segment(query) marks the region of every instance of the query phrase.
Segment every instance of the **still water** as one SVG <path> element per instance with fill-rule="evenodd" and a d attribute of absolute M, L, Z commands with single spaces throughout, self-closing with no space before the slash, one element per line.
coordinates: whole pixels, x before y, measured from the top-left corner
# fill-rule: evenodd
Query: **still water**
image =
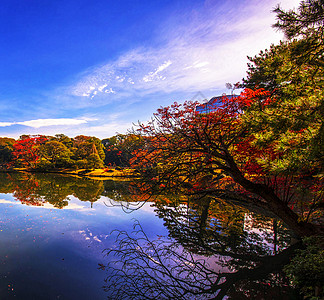
<path fill-rule="evenodd" d="M 285 300 L 292 293 L 278 271 L 274 270 L 268 278 L 260 271 L 260 280 L 255 275 L 249 277 L 229 276 L 230 273 L 239 273 L 245 267 L 258 270 L 260 261 L 257 257 L 269 256 L 269 261 L 290 244 L 290 234 L 280 222 L 250 212 L 245 209 L 208 199 L 196 201 L 182 200 L 165 197 L 156 198 L 153 202 L 142 202 L 144 197 L 132 195 L 128 182 L 122 182 L 71 177 L 52 174 L 0 173 L 0 299 L 105 299 L 109 297 L 116 299 L 138 298 L 161 299 L 210 299 L 216 295 L 220 298 L 237 299 L 242 296 L 254 299 L 250 292 L 272 300 L 275 294 Z M 107 249 L 114 249 L 107 257 Z M 108 265 L 113 259 L 118 264 Z"/>
<path fill-rule="evenodd" d="M 165 234 L 167 230 L 162 226 L 163 221 L 157 218 L 150 203 L 146 203 L 141 209 L 131 213 L 125 213 L 119 204 L 108 197 L 100 195 L 104 192 L 104 182 L 84 179 L 51 175 L 11 174 L 1 174 L 0 201 L 0 299 L 105 299 L 106 295 L 102 288 L 106 274 L 97 265 L 106 263 L 102 251 L 107 248 L 111 247 L 115 239 L 110 234 L 112 230 L 117 229 L 131 230 L 134 222 L 134 217 L 139 220 L 148 233 Z M 106 193 L 116 194 L 113 182 L 108 182 Z M 124 185 L 116 183 L 118 190 Z"/>

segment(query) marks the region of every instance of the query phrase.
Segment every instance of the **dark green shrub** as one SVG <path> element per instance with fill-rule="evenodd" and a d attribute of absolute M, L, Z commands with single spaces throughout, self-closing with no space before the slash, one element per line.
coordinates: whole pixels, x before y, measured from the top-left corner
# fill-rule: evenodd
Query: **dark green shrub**
<path fill-rule="evenodd" d="M 322 237 L 308 237 L 303 239 L 304 249 L 300 249 L 296 250 L 296 254 L 288 265 L 284 267 L 284 271 L 291 281 L 291 282 L 296 288 L 300 289 L 303 294 L 311 299 L 323 299 L 324 295 L 323 291 L 324 289 L 324 238 Z"/>

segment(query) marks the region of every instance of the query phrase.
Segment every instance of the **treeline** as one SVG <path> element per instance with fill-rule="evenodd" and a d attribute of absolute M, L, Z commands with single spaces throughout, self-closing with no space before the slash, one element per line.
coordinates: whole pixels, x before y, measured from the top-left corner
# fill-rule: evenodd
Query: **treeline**
<path fill-rule="evenodd" d="M 114 166 L 125 167 L 129 166 L 129 161 L 132 151 L 139 146 L 138 138 L 134 135 L 129 136 L 123 135 L 117 135 L 113 137 L 102 140 L 96 137 L 81 135 L 71 138 L 63 134 L 58 134 L 54 136 L 34 135 L 23 135 L 18 139 L 4 137 L 0 137 L 0 166 L 2 169 L 19 168 L 25 168 L 45 171 L 50 170 L 66 168 L 81 169 L 87 169 L 102 168 L 106 166 Z"/>

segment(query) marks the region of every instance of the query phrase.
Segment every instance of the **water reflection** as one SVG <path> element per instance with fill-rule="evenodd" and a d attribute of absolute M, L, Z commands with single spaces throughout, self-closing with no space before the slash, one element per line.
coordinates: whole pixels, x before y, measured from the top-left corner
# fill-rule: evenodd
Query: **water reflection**
<path fill-rule="evenodd" d="M 62 299 L 73 300 L 105 299 L 106 296 L 102 288 L 106 274 L 97 269 L 98 263 L 107 263 L 103 256 L 102 251 L 114 244 L 114 239 L 108 234 L 115 228 L 127 230 L 132 227 L 132 217 L 140 219 L 146 229 L 165 234 L 161 219 L 157 218 L 149 204 L 145 205 L 142 210 L 130 215 L 126 214 L 118 207 L 108 207 L 104 203 L 109 203 L 109 199 L 101 194 L 112 193 L 122 187 L 122 183 L 105 182 L 82 178 L 69 177 L 52 174 L 11 173 L 7 174 L 1 173 L 0 179 L 0 299 L 21 299 L 25 300 L 44 299 Z"/>
<path fill-rule="evenodd" d="M 69 196 L 73 196 L 82 201 L 89 201 L 91 204 L 100 198 L 104 189 L 103 181 L 89 179 L 80 177 L 64 176 L 56 174 L 47 174 L 37 173 L 33 174 L 29 173 L 9 173 L 11 174 L 0 173 L 0 193 L 12 193 L 15 199 L 26 205 L 42 206 L 48 203 L 52 205 L 56 208 L 63 208 L 67 206 L 69 202 Z"/>
<path fill-rule="evenodd" d="M 151 198 L 154 211 L 160 222 L 150 219 L 147 214 L 140 221 L 135 223 L 133 233 L 125 229 L 125 222 L 138 213 L 143 214 L 148 206 L 142 207 L 147 199 L 145 194 L 137 193 L 133 186 L 126 182 L 104 181 L 52 174 L 13 173 L 9 174 L 0 173 L 0 193 L 10 193 L 26 207 L 51 205 L 56 208 L 68 208 L 71 203 L 71 196 L 89 202 L 89 208 L 96 200 L 100 206 L 96 214 L 68 215 L 65 209 L 55 211 L 66 212 L 66 221 L 57 221 L 62 215 L 49 216 L 46 221 L 52 222 L 50 227 L 42 229 L 47 231 L 59 226 L 75 226 L 72 236 L 78 235 L 87 242 L 91 241 L 90 237 L 98 237 L 92 241 L 100 244 L 110 239 L 109 234 L 112 229 L 116 229 L 117 237 L 111 239 L 105 260 L 101 261 L 99 267 L 107 272 L 105 290 L 109 299 L 222 299 L 226 297 L 230 299 L 275 299 L 297 299 L 281 270 L 283 265 L 287 263 L 293 251 L 298 244 L 293 245 L 291 235 L 282 222 L 255 213 L 220 199 L 202 198 L 192 198 L 176 195 L 161 195 Z M 126 218 L 117 214 L 118 226 L 111 226 L 108 231 L 106 227 L 109 205 L 125 207 L 129 212 L 136 211 L 132 216 Z M 162 220 L 167 234 L 160 234 Z M 57 239 L 57 232 L 52 232 L 51 239 Z M 110 223 L 114 216 L 110 213 L 109 219 Z M 105 203 L 98 201 L 102 196 Z M 74 217 L 73 223 L 67 223 Z M 144 230 L 141 225 L 146 222 Z"/>
<path fill-rule="evenodd" d="M 178 200 L 170 204 L 170 196 L 168 205 L 157 198 L 154 205 L 157 215 L 164 220 L 164 224 L 169 231 L 169 236 L 160 236 L 153 241 L 148 238 L 140 223 L 136 222 L 132 233 L 117 230 L 116 247 L 107 250 L 107 255 L 111 262 L 107 265 L 100 268 L 107 270 L 108 274 L 105 288 L 111 299 L 224 299 L 272 299 L 276 298 L 285 299 L 297 298 L 294 291 L 289 288 L 289 284 L 282 272 L 282 266 L 289 262 L 289 258 L 299 245 L 298 242 L 291 246 L 291 238 L 288 231 L 281 222 L 252 213 L 247 210 L 221 200 L 216 201 L 209 198 L 197 199 Z"/>

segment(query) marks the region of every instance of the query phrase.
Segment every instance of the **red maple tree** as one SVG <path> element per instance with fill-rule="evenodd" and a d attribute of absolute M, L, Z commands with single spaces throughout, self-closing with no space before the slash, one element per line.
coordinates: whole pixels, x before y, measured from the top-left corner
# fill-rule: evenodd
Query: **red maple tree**
<path fill-rule="evenodd" d="M 276 140 L 264 145 L 258 145 L 258 133 L 247 126 L 244 118 L 245 112 L 253 106 L 263 109 L 277 101 L 271 94 L 263 89 L 253 90 L 246 89 L 240 96 L 228 98 L 226 96 L 211 109 L 209 113 L 202 113 L 195 110 L 198 103 L 189 101 L 182 104 L 175 103 L 171 106 L 160 108 L 149 123 L 145 124 L 140 123 L 135 133 L 142 136 L 144 141 L 142 149 L 135 150 L 131 162 L 132 166 L 140 173 L 142 179 L 148 187 L 147 192 L 154 192 L 154 186 L 169 192 L 176 191 L 192 195 L 202 195 L 233 200 L 240 203 L 254 205 L 285 221 L 287 225 L 299 235 L 310 235 L 322 232 L 322 228 L 316 224 L 318 215 L 318 207 L 323 200 L 323 188 L 314 188 L 322 185 L 320 178 L 305 179 L 305 174 L 274 172 L 271 167 L 272 162 L 280 160 L 285 154 L 284 150 L 278 149 Z"/>
<path fill-rule="evenodd" d="M 47 138 L 44 136 L 25 136 L 21 139 L 16 141 L 13 145 L 13 153 L 12 151 L 13 159 L 13 164 L 17 166 L 20 166 L 28 168 L 35 168 L 40 157 L 40 155 L 39 146 L 47 141 Z"/>

